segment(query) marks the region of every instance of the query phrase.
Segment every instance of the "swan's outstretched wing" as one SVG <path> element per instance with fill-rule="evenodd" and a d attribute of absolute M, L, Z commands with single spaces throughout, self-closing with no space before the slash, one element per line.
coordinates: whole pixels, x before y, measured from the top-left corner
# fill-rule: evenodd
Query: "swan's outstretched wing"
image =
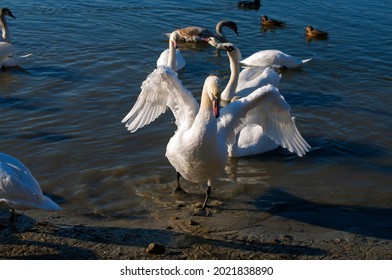
<path fill-rule="evenodd" d="M 290 113 L 290 107 L 280 93 L 278 89 L 270 85 L 266 85 L 256 90 L 247 96 L 229 104 L 229 105 L 222 109 L 222 116 L 219 125 L 219 129 L 224 128 L 226 135 L 228 144 L 233 143 L 234 137 L 245 125 L 252 124 L 258 124 L 263 127 L 264 133 L 272 139 L 278 144 L 301 157 L 309 150 L 310 146 L 303 138 L 299 132 Z"/>
<path fill-rule="evenodd" d="M 191 126 L 198 111 L 199 106 L 196 100 L 193 96 L 182 84 L 178 78 L 176 72 L 169 67 L 165 66 L 160 66 L 152 72 L 142 84 L 141 88 L 142 90 L 135 104 L 129 113 L 124 118 L 122 121 L 129 131 L 133 132 L 142 127 L 149 124 L 165 112 L 167 107 L 171 109 L 175 117 L 178 129 L 186 129 Z"/>

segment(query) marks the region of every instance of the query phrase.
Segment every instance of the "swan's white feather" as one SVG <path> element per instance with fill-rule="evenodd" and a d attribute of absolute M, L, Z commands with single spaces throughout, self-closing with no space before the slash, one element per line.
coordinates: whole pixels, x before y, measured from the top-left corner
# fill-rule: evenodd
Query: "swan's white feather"
<path fill-rule="evenodd" d="M 175 117 L 178 129 L 186 129 L 190 127 L 198 111 L 199 106 L 196 100 L 190 92 L 183 86 L 181 81 L 179 80 L 175 71 L 169 67 L 165 66 L 160 66 L 152 72 L 142 84 L 140 93 L 135 104 L 128 114 L 124 117 L 122 121 L 131 132 L 135 132 L 138 129 L 150 123 L 160 116 L 169 106 Z"/>
<path fill-rule="evenodd" d="M 175 71 L 178 71 L 185 67 L 186 63 L 181 53 L 177 48 L 176 50 L 176 60 Z M 165 65 L 163 66 L 168 66 L 169 56 L 169 49 L 165 49 L 167 50 L 163 51 L 157 61 L 157 67 L 160 66 Z"/>
<path fill-rule="evenodd" d="M 283 66 L 287 68 L 294 68 L 298 67 L 302 64 L 307 62 L 312 59 L 307 59 L 303 60 L 299 58 L 289 55 L 278 50 L 263 50 L 258 52 L 257 52 L 246 58 L 240 61 L 241 65 L 245 66 L 258 67 L 279 67 Z"/>
<path fill-rule="evenodd" d="M 42 191 L 38 183 L 27 167 L 21 162 L 15 158 L 6 154 L 0 153 L 0 204 L 2 203 L 11 208 L 22 209 L 39 208 L 47 210 L 61 210 L 61 207 L 54 202 L 49 198 L 43 195 Z"/>

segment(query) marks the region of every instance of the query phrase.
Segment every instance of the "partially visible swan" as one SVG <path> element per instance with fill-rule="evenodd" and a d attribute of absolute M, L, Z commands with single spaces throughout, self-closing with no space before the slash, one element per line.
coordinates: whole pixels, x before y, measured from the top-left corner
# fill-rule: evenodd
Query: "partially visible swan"
<path fill-rule="evenodd" d="M 173 68 L 176 71 L 178 71 L 185 67 L 186 62 L 181 53 L 177 48 L 176 44 L 176 40 L 177 40 L 179 36 L 178 32 L 175 31 L 170 34 L 169 39 L 169 48 L 162 52 L 160 56 L 157 61 L 157 67 L 161 66 L 162 65 L 168 66 L 169 65 L 170 51 L 171 48 L 176 50 L 175 51 L 176 58 L 175 60 L 176 62 Z"/>
<path fill-rule="evenodd" d="M 248 124 L 236 132 L 235 140 L 229 147 L 229 157 L 240 157 L 259 154 L 275 149 L 280 145 L 285 148 L 301 157 L 307 152 L 310 147 L 307 142 L 303 139 L 295 125 L 294 120 L 286 121 L 287 129 L 282 133 L 275 134 L 265 131 L 265 127 L 262 125 L 263 121 L 255 121 L 255 118 L 265 119 L 266 112 L 261 110 L 256 114 L 250 116 L 243 122 Z M 245 97 L 259 87 L 270 84 L 277 86 L 280 80 L 280 75 L 270 68 L 265 69 L 258 67 L 245 68 L 239 73 L 240 69 L 239 60 L 241 55 L 239 49 L 231 43 L 224 43 L 217 46 L 220 48 L 226 48 L 230 62 L 230 67 L 231 73 L 229 81 L 222 93 L 222 102 L 227 103 L 234 99 Z M 272 115 L 278 119 L 272 119 L 268 121 L 274 122 L 283 117 L 290 116 L 290 107 L 286 102 L 285 108 L 271 106 L 270 108 L 265 107 L 265 110 L 269 110 L 268 114 Z M 211 42 L 216 46 L 215 42 Z"/>
<path fill-rule="evenodd" d="M 307 26 L 305 30 L 306 32 L 306 36 L 309 37 L 314 38 L 318 38 L 325 39 L 328 35 L 328 33 L 324 31 L 314 29 L 312 26 Z"/>
<path fill-rule="evenodd" d="M 218 22 L 216 26 L 216 31 L 214 32 L 205 27 L 194 26 L 190 26 L 185 28 L 175 30 L 174 32 L 177 32 L 179 36 L 178 36 L 177 40 L 187 42 L 203 42 L 203 38 L 214 37 L 220 42 L 228 42 L 223 32 L 223 27 L 227 27 L 231 29 L 238 35 L 239 35 L 237 26 L 235 22 L 231 21 L 221 20 L 223 21 Z M 170 36 L 170 33 L 166 33 L 167 36 Z"/>
<path fill-rule="evenodd" d="M 62 208 L 49 198 L 43 194 L 41 189 L 38 183 L 27 167 L 22 162 L 11 156 L 0 152 L 0 205 L 5 205 L 11 209 L 10 221 L 14 222 L 14 209 L 22 209 L 39 208 L 47 210 L 61 210 Z"/>
<path fill-rule="evenodd" d="M 20 56 L 14 56 L 15 49 L 11 42 L 11 38 L 9 33 L 8 26 L 6 19 L 6 15 L 13 18 L 16 18 L 8 8 L 0 8 L 0 26 L 2 30 L 2 40 L 0 43 L 0 67 L 11 67 L 18 66 L 24 63 L 31 55 L 31 54 Z"/>

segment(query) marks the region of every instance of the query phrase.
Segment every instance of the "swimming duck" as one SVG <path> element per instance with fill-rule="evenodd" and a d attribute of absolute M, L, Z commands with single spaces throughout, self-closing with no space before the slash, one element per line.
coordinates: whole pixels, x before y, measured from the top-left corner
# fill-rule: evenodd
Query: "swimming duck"
<path fill-rule="evenodd" d="M 238 2 L 238 6 L 239 8 L 250 9 L 259 9 L 261 5 L 261 4 L 260 0 L 257 0 L 253 1 L 242 1 Z"/>
<path fill-rule="evenodd" d="M 280 26 L 284 26 L 285 24 L 284 22 L 272 19 L 269 19 L 267 15 L 265 15 L 261 17 L 261 23 L 262 25 L 267 27 Z"/>
<path fill-rule="evenodd" d="M 306 36 L 313 38 L 326 38 L 328 35 L 328 33 L 323 31 L 314 29 L 312 26 L 307 26 L 305 30 L 306 30 Z"/>

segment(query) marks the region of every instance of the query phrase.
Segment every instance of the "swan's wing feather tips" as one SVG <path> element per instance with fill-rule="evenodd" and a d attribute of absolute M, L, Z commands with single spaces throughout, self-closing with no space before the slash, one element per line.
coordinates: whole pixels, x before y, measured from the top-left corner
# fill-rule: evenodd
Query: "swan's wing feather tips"
<path fill-rule="evenodd" d="M 290 113 L 290 107 L 276 87 L 267 94 L 268 98 L 265 98 L 258 107 L 258 112 L 263 112 L 258 119 L 258 124 L 262 126 L 266 134 L 278 144 L 301 157 L 307 152 L 309 151 L 310 146 L 304 139 L 298 130 Z"/>
<path fill-rule="evenodd" d="M 198 110 L 198 104 L 190 92 L 184 87 L 174 71 L 170 67 L 164 66 L 160 66 L 152 72 L 142 84 L 141 88 L 141 92 L 138 97 L 136 102 L 130 111 L 122 120 L 129 131 L 134 132 L 139 129 L 152 122 L 165 112 L 168 106 L 171 109 L 176 119 L 177 126 L 180 127 L 189 120 L 189 117 L 194 117 Z M 194 116 L 188 112 L 195 112 Z"/>

